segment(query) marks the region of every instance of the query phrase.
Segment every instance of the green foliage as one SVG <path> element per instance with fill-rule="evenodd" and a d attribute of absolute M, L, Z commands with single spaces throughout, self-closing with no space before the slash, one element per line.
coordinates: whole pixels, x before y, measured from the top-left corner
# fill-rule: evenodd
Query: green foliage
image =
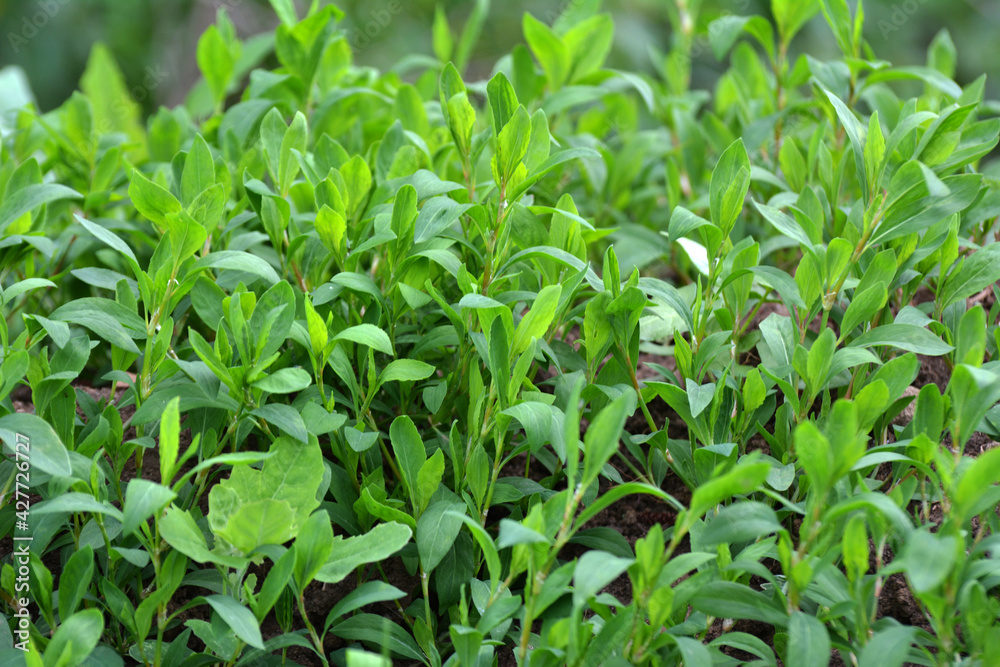
<path fill-rule="evenodd" d="M 504 645 L 522 665 L 730 664 L 729 648 L 755 655 L 759 664 L 826 665 L 834 651 L 851 664 L 986 664 L 997 651 L 998 448 L 982 452 L 984 439 L 1000 437 L 996 169 L 990 161 L 1000 126 L 980 79 L 962 88 L 954 80 L 955 48 L 944 32 L 931 45 L 927 67 L 899 67 L 877 59 L 862 30 L 865 8 L 841 1 L 771 2 L 771 16 L 709 16 L 698 3 L 668 3 L 676 39 L 648 76 L 607 67 L 615 26 L 598 2 L 569 3 L 554 21 L 526 13 L 521 44 L 482 81 L 464 77 L 490 3 L 478 1 L 460 32 L 441 6 L 433 18 L 432 53 L 385 72 L 356 66 L 336 7 L 271 0 L 280 23 L 273 34 L 242 41 L 224 10 L 196 44 L 202 81 L 182 109 L 161 109 L 142 126 L 137 106 L 115 107 L 124 80 L 108 50 L 97 47 L 76 94 L 51 113 L 18 108 L 0 136 L 0 427 L 4 530 L 31 539 L 28 555 L 3 561 L 0 604 L 9 638 L 24 643 L 30 665 L 123 664 L 272 664 L 296 646 L 324 664 L 490 665 Z M 664 516 L 633 543 L 595 518 L 640 494 Z M 900 572 L 921 616 L 909 625 L 878 616 L 883 583 Z M 712 94 L 691 89 L 691 57 L 703 40 L 726 65 Z M 828 62 L 793 52 L 796 37 L 824 20 L 844 58 Z M 733 628 L 739 618 L 773 626 L 764 639 Z M 321 586 L 337 595 L 322 611 L 313 602 Z M 1 647 L 2 659 L 25 660 L 17 649 Z M 906 99 L 916 78 L 927 88 Z M 632 595 L 615 596 L 626 576 Z"/>

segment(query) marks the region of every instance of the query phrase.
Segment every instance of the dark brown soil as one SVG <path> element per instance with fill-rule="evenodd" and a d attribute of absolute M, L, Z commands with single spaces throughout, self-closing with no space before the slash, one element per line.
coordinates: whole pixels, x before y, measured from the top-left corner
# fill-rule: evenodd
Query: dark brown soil
<path fill-rule="evenodd" d="M 913 386 L 919 388 L 929 384 L 936 384 L 943 394 L 951 377 L 951 369 L 945 357 L 941 356 L 937 357 L 931 357 L 923 355 L 918 355 L 919 363 L 919 370 Z"/>

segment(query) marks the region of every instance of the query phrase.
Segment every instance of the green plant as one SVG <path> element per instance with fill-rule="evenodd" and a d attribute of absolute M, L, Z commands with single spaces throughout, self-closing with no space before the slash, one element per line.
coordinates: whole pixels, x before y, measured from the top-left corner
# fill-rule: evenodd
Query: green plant
<path fill-rule="evenodd" d="M 961 88 L 953 79 L 955 54 L 945 32 L 932 43 L 927 67 L 898 67 L 876 59 L 862 32 L 864 8 L 841 1 L 771 3 L 773 19 L 717 13 L 699 3 L 669 4 L 677 38 L 652 77 L 606 67 L 615 25 L 596 3 L 571 3 L 551 25 L 525 14 L 524 39 L 485 81 L 464 73 L 490 5 L 480 1 L 457 37 L 442 10 L 434 17 L 434 57 L 385 72 L 355 66 L 336 8 L 315 3 L 301 19 L 291 1 L 271 0 L 281 23 L 273 34 L 241 41 L 224 9 L 197 45 L 203 80 L 183 108 L 159 110 L 146 121 L 108 111 L 123 84 L 115 62 L 96 49 L 79 92 L 51 113 L 21 108 L 0 142 L 0 343 L 0 438 L 5 442 L 0 527 L 31 548 L 2 562 L 0 606 L 15 647 L 0 646 L 4 658 L 33 665 L 141 664 L 384 664 L 395 658 L 430 665 L 489 665 L 509 650 L 521 665 L 829 664 L 833 652 L 853 664 L 987 664 L 998 647 L 998 455 L 980 444 L 999 435 L 997 182 L 989 176 L 1000 125 L 981 78 Z M 822 14 L 843 57 L 826 63 L 795 50 L 795 35 Z M 610 506 L 644 503 L 660 508 L 635 540 L 603 524 Z M 899 572 L 920 618 L 898 619 L 879 611 L 886 583 Z M 712 95 L 690 88 L 692 61 L 707 46 L 725 68 Z M 109 80 L 107 95 L 87 82 Z"/>

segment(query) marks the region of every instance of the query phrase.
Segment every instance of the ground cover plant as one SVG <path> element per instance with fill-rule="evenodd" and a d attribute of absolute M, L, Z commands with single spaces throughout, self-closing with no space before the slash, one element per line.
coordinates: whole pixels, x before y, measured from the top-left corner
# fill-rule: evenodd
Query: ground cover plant
<path fill-rule="evenodd" d="M 281 22 L 275 32 L 241 40 L 224 10 L 197 44 L 203 78 L 184 105 L 141 119 L 106 48 L 95 47 L 78 92 L 53 112 L 21 109 L 0 123 L 0 342 L 1 534 L 0 657 L 4 665 L 736 665 L 992 665 L 1000 654 L 1000 369 L 997 147 L 1000 105 L 984 99 L 985 76 L 962 86 L 953 80 L 957 49 L 945 30 L 934 39 L 924 65 L 885 63 L 864 39 L 862 3 L 772 1 L 769 17 L 702 12 L 698 2 L 666 3 L 675 33 L 651 76 L 606 67 L 615 25 L 595 1 L 568 2 L 558 17 L 523 16 L 523 42 L 481 79 L 466 70 L 489 7 L 480 0 L 463 22 L 438 11 L 433 21 L 433 55 L 411 57 L 385 72 L 354 66 L 337 7 L 316 2 L 303 14 L 288 0 L 271 0 Z M 825 22 L 842 54 L 830 61 L 799 52 L 795 37 L 808 21 Z M 710 49 L 723 71 L 713 91 L 691 89 L 691 57 Z"/>

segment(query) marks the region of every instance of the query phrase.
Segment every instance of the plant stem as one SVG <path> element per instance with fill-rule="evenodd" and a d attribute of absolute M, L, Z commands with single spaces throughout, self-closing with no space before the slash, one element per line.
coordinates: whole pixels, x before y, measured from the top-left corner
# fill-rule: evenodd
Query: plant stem
<path fill-rule="evenodd" d="M 322 642 L 311 622 L 309 621 L 304 602 L 304 592 L 301 592 L 297 597 L 297 602 L 300 614 L 316 648 L 317 652 L 324 667 L 329 667 L 329 663 L 326 657 Z"/>
<path fill-rule="evenodd" d="M 433 629 L 432 618 L 432 614 L 429 599 L 429 573 L 424 570 L 421 565 L 420 570 L 421 589 L 423 594 L 425 618 L 428 629 Z"/>

